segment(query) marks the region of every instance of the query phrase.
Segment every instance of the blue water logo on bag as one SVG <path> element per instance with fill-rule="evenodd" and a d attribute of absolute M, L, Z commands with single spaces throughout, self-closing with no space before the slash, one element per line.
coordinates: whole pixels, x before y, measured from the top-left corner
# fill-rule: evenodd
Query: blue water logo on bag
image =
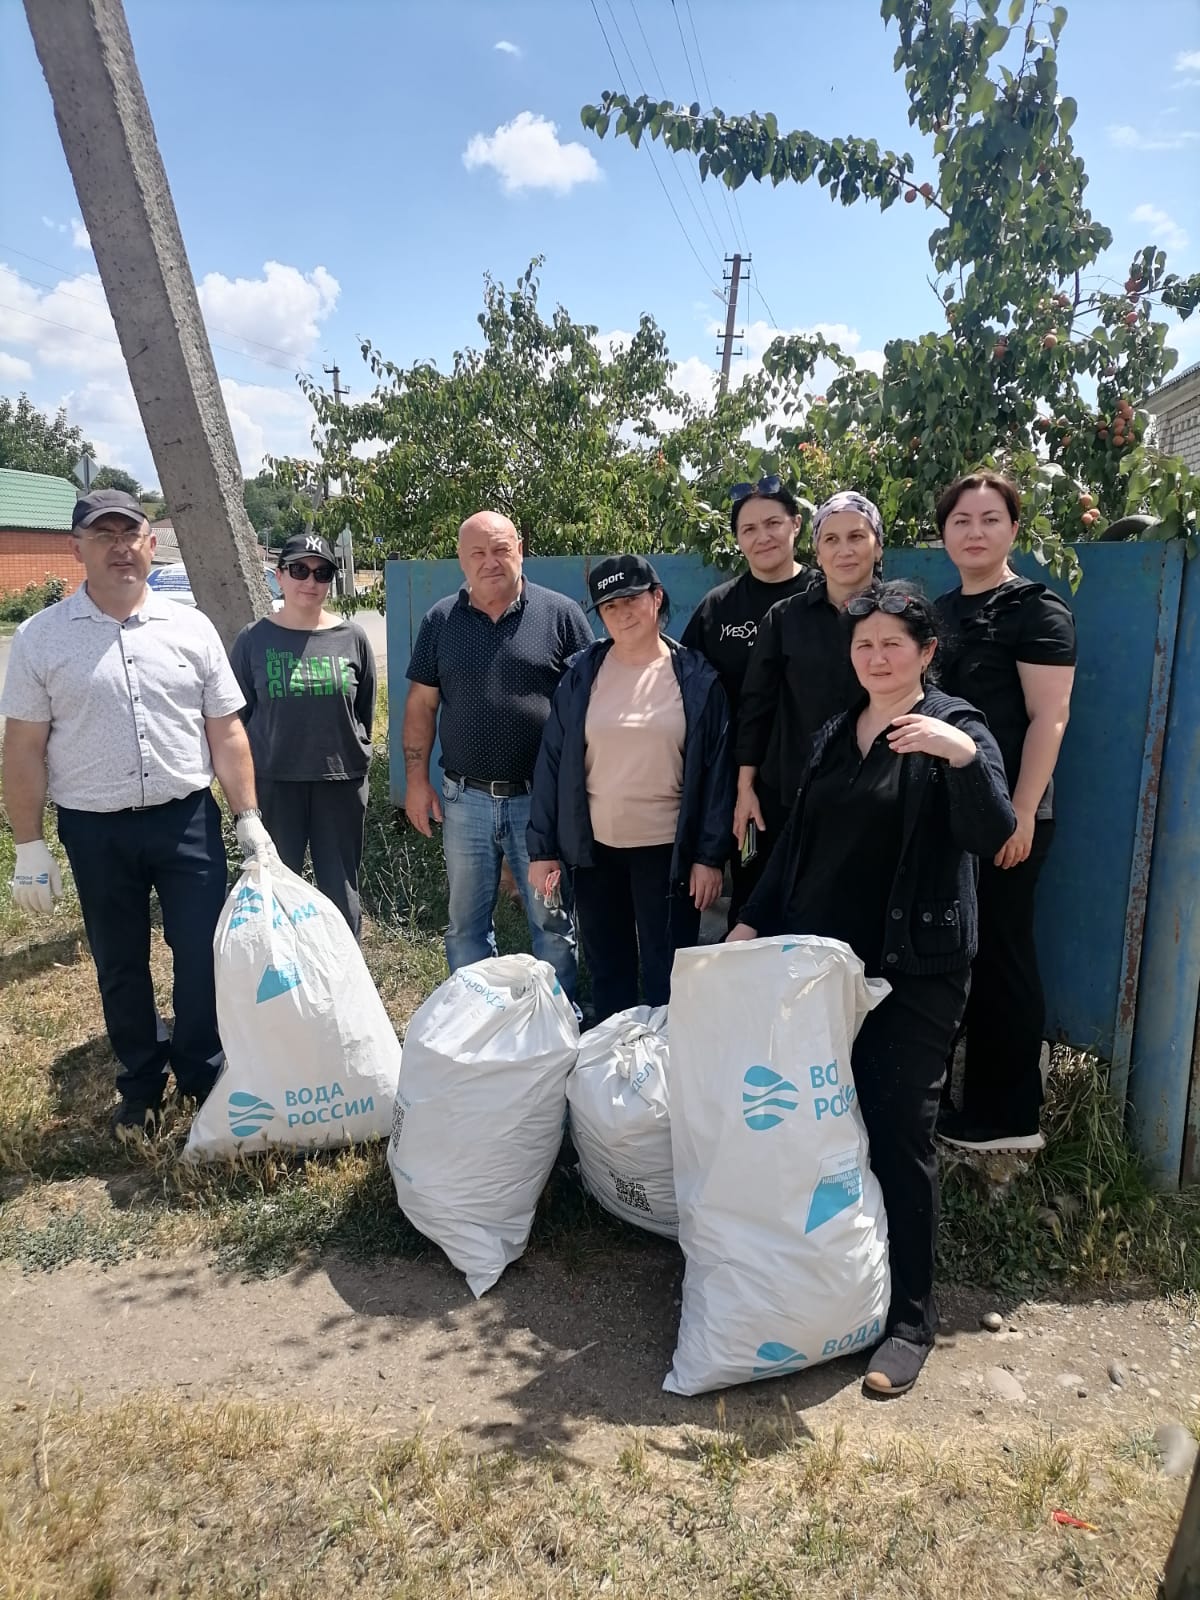
<path fill-rule="evenodd" d="M 264 903 L 262 894 L 250 884 L 242 886 L 235 895 L 233 908 L 234 914 L 229 924 L 230 930 L 245 924 L 255 915 L 263 911 Z"/>
<path fill-rule="evenodd" d="M 779 1375 L 798 1370 L 807 1362 L 808 1356 L 784 1343 L 769 1341 L 760 1345 L 755 1353 L 757 1361 L 764 1364 L 753 1366 L 752 1372 L 755 1377 Z"/>
<path fill-rule="evenodd" d="M 240 1139 L 249 1138 L 255 1135 L 273 1119 L 276 1111 L 272 1104 L 251 1093 L 235 1090 L 228 1096 L 228 1110 L 230 1129 L 234 1136 Z"/>
<path fill-rule="evenodd" d="M 841 1171 L 821 1174 L 812 1194 L 805 1230 L 809 1234 L 841 1212 L 857 1204 L 862 1197 L 863 1185 L 862 1172 L 856 1164 Z"/>
<path fill-rule="evenodd" d="M 302 980 L 299 970 L 295 963 L 288 963 L 282 966 L 268 965 L 265 969 L 259 982 L 256 994 L 256 1002 L 260 1004 L 277 997 L 299 986 Z"/>
<path fill-rule="evenodd" d="M 753 1065 L 744 1073 L 743 1114 L 747 1126 L 753 1131 L 764 1131 L 779 1125 L 783 1120 L 781 1113 L 796 1111 L 798 1104 L 798 1093 L 796 1085 L 765 1065 Z"/>

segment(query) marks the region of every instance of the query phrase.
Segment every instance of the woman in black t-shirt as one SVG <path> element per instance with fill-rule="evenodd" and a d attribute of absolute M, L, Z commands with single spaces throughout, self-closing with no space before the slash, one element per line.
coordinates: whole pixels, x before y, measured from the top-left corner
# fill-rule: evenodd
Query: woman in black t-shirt
<path fill-rule="evenodd" d="M 230 660 L 247 703 L 242 713 L 254 759 L 258 797 L 265 824 L 284 864 L 299 874 L 308 850 L 317 886 L 336 905 L 357 938 L 361 923 L 358 882 L 363 846 L 377 671 L 372 648 L 361 625 L 323 609 L 337 566 L 326 540 L 310 533 L 289 538 L 279 556 L 279 577 L 283 600 L 281 609 L 244 627 L 234 641 Z"/>
<path fill-rule="evenodd" d="M 958 479 L 943 494 L 936 508 L 937 525 L 962 583 L 936 601 L 944 641 L 942 684 L 982 710 L 1002 752 L 1017 819 L 1016 831 L 992 860 L 981 859 L 979 882 L 980 940 L 965 1019 L 966 1053 L 961 1114 L 947 1105 L 939 1128 L 948 1141 L 975 1150 L 1037 1150 L 1043 1142 L 1039 1127 L 1043 1090 L 1041 1068 L 1046 1011 L 1034 944 L 1035 887 L 1053 835 L 1053 774 L 1068 719 L 1076 658 L 1075 620 L 1065 603 L 1041 584 L 1023 579 L 1009 564 L 1022 506 L 1015 486 L 997 473 L 981 472 Z"/>

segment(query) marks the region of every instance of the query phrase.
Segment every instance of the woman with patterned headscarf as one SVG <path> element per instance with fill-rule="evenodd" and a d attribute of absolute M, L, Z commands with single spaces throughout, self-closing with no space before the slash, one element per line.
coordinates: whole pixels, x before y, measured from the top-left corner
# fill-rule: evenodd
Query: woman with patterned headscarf
<path fill-rule="evenodd" d="M 848 709 L 857 687 L 845 647 L 843 608 L 849 598 L 865 589 L 882 569 L 883 527 L 880 510 L 868 498 L 852 490 L 837 493 L 820 506 L 814 515 L 813 540 L 818 570 L 801 592 L 772 606 L 761 623 L 747 666 L 735 728 L 735 751 L 739 772 L 733 831 L 740 847 L 751 821 L 758 831 L 756 865 L 759 875 L 786 819 L 806 765 L 815 733 L 833 716 Z"/>

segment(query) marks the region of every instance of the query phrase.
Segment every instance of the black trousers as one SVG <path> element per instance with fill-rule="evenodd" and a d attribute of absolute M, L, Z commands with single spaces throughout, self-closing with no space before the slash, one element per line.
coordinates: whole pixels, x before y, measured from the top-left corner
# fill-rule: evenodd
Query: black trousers
<path fill-rule="evenodd" d="M 1030 856 L 1017 867 L 1002 871 L 986 860 L 979 863 L 979 949 L 972 967 L 970 992 L 964 1020 L 966 1044 L 963 1102 L 963 1120 L 1000 1134 L 1019 1135 L 1038 1132 L 1043 1093 L 1040 1060 L 1045 1031 L 1045 999 L 1038 968 L 1034 934 L 1035 897 L 1038 880 L 1053 838 L 1054 821 L 1036 823 Z"/>
<path fill-rule="evenodd" d="M 788 811 L 774 790 L 768 789 L 760 783 L 757 787 L 760 807 L 763 813 L 765 828 L 758 831 L 756 855 L 744 865 L 735 841 L 730 865 L 732 889 L 728 921 L 730 931 L 740 919 L 741 911 L 759 882 L 771 853 L 787 821 Z"/>
<path fill-rule="evenodd" d="M 888 1221 L 892 1291 L 887 1333 L 921 1344 L 932 1344 L 938 1320 L 933 1290 L 940 1190 L 934 1131 L 949 1051 L 965 1006 L 968 976 L 966 970 L 945 975 L 891 977 L 892 992 L 867 1016 L 852 1050 L 854 1082 L 870 1141 L 871 1165 L 881 1185 Z"/>
<path fill-rule="evenodd" d="M 313 782 L 256 779 L 256 789 L 264 823 L 284 864 L 296 873 L 302 873 L 306 848 L 311 854 L 314 878 L 318 889 L 337 906 L 357 939 L 361 931 L 359 884 L 369 779 L 350 779 Z"/>
<path fill-rule="evenodd" d="M 595 844 L 595 865 L 574 870 L 575 909 L 579 938 L 592 978 L 593 1004 L 597 1022 L 639 1003 L 638 986 L 639 956 L 645 1004 L 653 1006 L 665 1005 L 669 1000 L 671 970 L 676 949 L 698 943 L 700 915 L 688 894 L 672 885 L 670 878 L 671 844 L 621 849 Z"/>
<path fill-rule="evenodd" d="M 157 1107 L 161 1102 L 169 1061 L 182 1094 L 204 1096 L 215 1080 L 220 1049 L 216 1020 L 213 939 L 227 889 L 227 866 L 218 807 L 209 789 L 144 811 L 98 813 L 58 808 L 58 832 L 74 875 L 98 979 L 107 1033 L 120 1065 L 115 1086 L 125 1100 L 136 1107 Z M 173 955 L 173 1031 L 170 1039 L 160 1039 L 150 967 L 150 889 L 158 893 L 165 939 Z"/>

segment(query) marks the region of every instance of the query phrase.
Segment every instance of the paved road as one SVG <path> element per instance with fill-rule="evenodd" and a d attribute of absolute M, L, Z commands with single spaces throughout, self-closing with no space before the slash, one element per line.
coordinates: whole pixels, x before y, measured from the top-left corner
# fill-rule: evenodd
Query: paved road
<path fill-rule="evenodd" d="M 387 646 L 385 618 L 378 611 L 364 611 L 357 614 L 357 619 L 364 628 L 375 652 L 380 679 L 386 683 L 387 677 Z M 0 691 L 3 687 L 11 641 L 10 636 L 0 636 Z"/>

